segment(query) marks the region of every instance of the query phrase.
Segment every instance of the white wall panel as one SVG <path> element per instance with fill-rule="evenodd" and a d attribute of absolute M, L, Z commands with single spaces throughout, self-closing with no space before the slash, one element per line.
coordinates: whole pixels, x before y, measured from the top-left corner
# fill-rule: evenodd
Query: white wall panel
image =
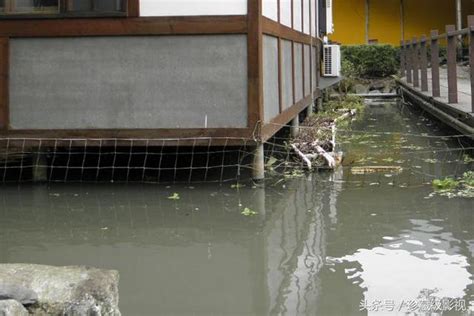
<path fill-rule="evenodd" d="M 265 122 L 269 122 L 278 115 L 280 111 L 279 104 L 278 59 L 279 59 L 278 46 L 278 39 L 271 36 L 263 35 L 263 71 L 264 93 L 264 118 Z"/>
<path fill-rule="evenodd" d="M 291 27 L 291 23 L 292 17 L 291 18 L 292 6 L 291 8 L 292 3 L 291 0 L 280 0 L 280 19 L 281 19 L 280 23 L 289 27 Z"/>
<path fill-rule="evenodd" d="M 201 1 L 193 0 L 140 0 L 140 16 L 188 16 L 211 15 L 247 15 L 247 0 L 199 0 Z"/>
<path fill-rule="evenodd" d="M 276 0 L 263 0 L 263 15 L 266 17 L 271 19 L 275 21 L 278 21 L 278 1 Z"/>
<path fill-rule="evenodd" d="M 302 5 L 301 0 L 297 0 L 293 1 L 293 7 L 294 25 L 294 29 L 300 31 L 302 31 L 302 14 L 301 9 L 302 11 Z"/>
<path fill-rule="evenodd" d="M 303 22 L 304 25 L 303 32 L 309 35 L 311 30 L 310 29 L 311 25 L 310 24 L 310 13 L 311 15 L 310 8 L 310 1 L 312 0 L 303 0 L 303 15 L 304 13 Z"/>
<path fill-rule="evenodd" d="M 316 13 L 317 8 L 316 3 L 317 0 L 311 0 L 311 15 L 312 13 L 311 20 L 311 35 L 316 36 L 316 17 L 317 11 Z"/>

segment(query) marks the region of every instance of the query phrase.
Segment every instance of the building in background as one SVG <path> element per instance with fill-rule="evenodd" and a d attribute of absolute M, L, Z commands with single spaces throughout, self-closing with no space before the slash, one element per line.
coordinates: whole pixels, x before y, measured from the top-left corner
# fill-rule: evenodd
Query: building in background
<path fill-rule="evenodd" d="M 401 39 L 411 39 L 422 34 L 429 35 L 431 30 L 436 29 L 443 33 L 445 25 L 451 24 L 458 25 L 458 16 L 463 28 L 467 24 L 467 15 L 474 13 L 474 0 L 334 0 L 334 18 L 335 30 L 330 39 L 346 45 L 372 43 L 399 45 Z"/>

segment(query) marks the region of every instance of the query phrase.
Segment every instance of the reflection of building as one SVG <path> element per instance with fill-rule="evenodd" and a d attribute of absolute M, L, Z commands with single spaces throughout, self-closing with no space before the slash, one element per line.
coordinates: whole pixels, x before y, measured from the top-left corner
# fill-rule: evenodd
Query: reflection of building
<path fill-rule="evenodd" d="M 424 34 L 429 36 L 430 30 L 437 29 L 443 34 L 445 25 L 456 24 L 456 0 L 334 0 L 334 9 L 335 31 L 330 39 L 343 44 L 354 44 L 375 43 L 399 45 L 402 38 L 409 39 Z M 462 0 L 462 23 L 464 27 L 467 22 L 467 15 L 474 13 L 474 6 L 472 0 Z"/>
<path fill-rule="evenodd" d="M 317 21 L 325 19 L 326 10 L 318 10 L 318 1 L 222 0 L 197 1 L 181 0 L 3 0 L 0 4 L 0 137 L 26 138 L 26 145 L 37 146 L 40 138 L 80 139 L 95 138 L 88 146 L 110 146 L 117 145 L 112 139 L 128 147 L 131 140 L 150 140 L 146 145 L 162 147 L 163 139 L 188 139 L 178 145 L 192 145 L 191 138 L 199 138 L 198 144 L 219 146 L 226 145 L 260 145 L 312 104 L 319 95 L 318 82 L 319 76 L 318 65 L 325 28 L 318 27 Z M 43 146 L 56 146 L 46 141 Z"/>
<path fill-rule="evenodd" d="M 0 196 L 0 214 L 5 219 L 0 222 L 0 262 L 30 262 L 57 265 L 74 265 L 81 264 L 118 269 L 121 275 L 120 296 L 123 314 L 188 314 L 193 311 L 196 315 L 222 314 L 265 315 L 285 310 L 292 315 L 314 314 L 320 290 L 319 272 L 323 265 L 326 243 L 325 218 L 321 213 L 335 197 L 328 198 L 326 193 L 315 190 L 318 180 L 309 181 L 305 178 L 293 182 L 286 190 L 242 188 L 238 191 L 224 188 L 217 192 L 212 188 L 179 189 L 180 200 L 174 201 L 167 198 L 172 192 L 164 192 L 153 187 L 136 186 L 58 187 L 49 191 L 42 187 L 32 187 L 19 190 L 5 188 Z M 258 216 L 247 218 L 239 213 L 245 206 L 259 212 Z"/>

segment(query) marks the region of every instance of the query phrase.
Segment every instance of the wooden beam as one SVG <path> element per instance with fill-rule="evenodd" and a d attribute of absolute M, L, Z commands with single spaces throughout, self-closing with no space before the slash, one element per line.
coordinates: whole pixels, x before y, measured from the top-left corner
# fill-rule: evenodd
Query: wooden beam
<path fill-rule="evenodd" d="M 65 19 L 37 20 L 6 20 L 0 21 L 0 37 L 67 37 L 90 36 L 115 36 L 138 35 L 163 35 L 186 34 L 246 34 L 248 29 L 247 16 L 186 16 L 182 17 L 123 18 Z"/>
<path fill-rule="evenodd" d="M 471 112 L 474 113 L 474 15 L 470 15 L 469 14 L 467 23 L 470 30 L 469 37 L 469 53 L 470 69 L 470 73 L 471 95 Z"/>
<path fill-rule="evenodd" d="M 0 130 L 4 130 L 8 129 L 9 125 L 9 39 L 4 37 L 0 39 Z"/>
<path fill-rule="evenodd" d="M 284 25 L 278 23 L 268 18 L 263 17 L 262 22 L 262 32 L 265 34 L 270 35 L 288 40 L 306 44 L 311 45 L 313 38 L 309 35 L 303 33 L 292 29 Z"/>
<path fill-rule="evenodd" d="M 140 15 L 140 3 L 139 5 L 140 0 L 128 0 L 127 5 L 127 13 L 128 17 L 139 17 Z"/>
<path fill-rule="evenodd" d="M 450 104 L 454 104 L 458 103 L 457 78 L 457 66 L 456 37 L 448 33 L 456 31 L 455 25 L 447 25 L 446 27 L 447 39 L 448 43 L 447 52 L 447 68 L 448 68 L 447 72 L 448 78 L 448 101 Z"/>
<path fill-rule="evenodd" d="M 430 35 L 431 37 L 431 46 L 430 44 L 431 52 L 431 62 L 432 94 L 433 97 L 440 97 L 440 84 L 439 61 L 439 51 L 438 30 L 432 30 Z"/>
<path fill-rule="evenodd" d="M 259 134 L 260 130 L 260 125 L 264 120 L 263 97 L 263 54 L 262 11 L 262 0 L 248 0 L 248 27 L 248 95 L 248 124 L 249 128 L 254 128 Z M 260 135 L 256 135 L 257 139 Z"/>

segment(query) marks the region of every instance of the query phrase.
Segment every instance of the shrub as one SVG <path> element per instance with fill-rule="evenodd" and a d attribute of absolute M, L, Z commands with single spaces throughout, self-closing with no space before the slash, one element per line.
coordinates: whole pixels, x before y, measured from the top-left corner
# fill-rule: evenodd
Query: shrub
<path fill-rule="evenodd" d="M 342 46 L 342 68 L 343 75 L 352 77 L 355 73 L 358 77 L 367 78 L 381 78 L 390 76 L 396 74 L 399 68 L 399 49 L 388 45 L 358 45 L 354 46 Z M 344 73 L 346 70 L 348 73 Z"/>

